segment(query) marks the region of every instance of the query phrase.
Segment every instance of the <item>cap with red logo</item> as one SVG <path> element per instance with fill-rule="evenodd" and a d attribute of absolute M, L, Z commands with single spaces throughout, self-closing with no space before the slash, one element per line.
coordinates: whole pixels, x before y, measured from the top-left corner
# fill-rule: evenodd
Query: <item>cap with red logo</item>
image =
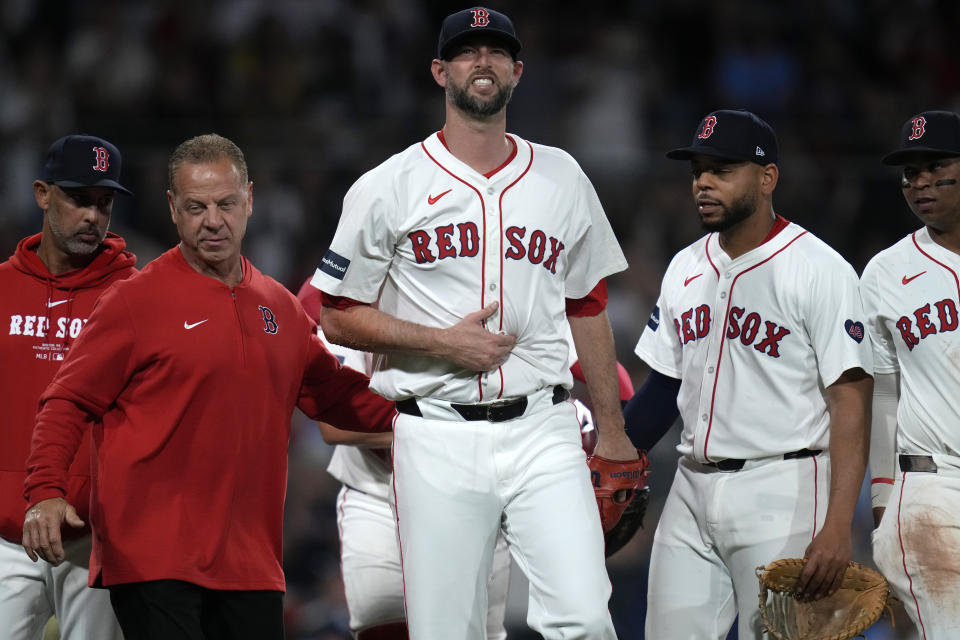
<path fill-rule="evenodd" d="M 778 147 L 775 133 L 769 124 L 751 112 L 744 110 L 717 110 L 704 117 L 697 128 L 691 146 L 671 150 L 666 154 L 669 159 L 686 160 L 696 155 L 703 155 L 736 162 L 748 161 L 763 165 L 778 163 Z"/>
<path fill-rule="evenodd" d="M 482 35 L 502 41 L 515 59 L 521 48 L 521 44 L 518 38 L 513 24 L 509 17 L 499 12 L 483 7 L 475 7 L 454 13 L 446 17 L 442 25 L 438 42 L 438 59 L 447 60 L 455 47 L 471 37 Z"/>
<path fill-rule="evenodd" d="M 889 165 L 901 165 L 909 163 L 913 156 L 924 154 L 945 157 L 960 156 L 960 114 L 948 111 L 925 111 L 910 118 L 905 122 L 901 130 L 899 149 L 884 156 L 881 163 Z"/>
<path fill-rule="evenodd" d="M 134 194 L 119 183 L 122 161 L 120 151 L 110 142 L 101 138 L 85 134 L 64 136 L 53 143 L 48 150 L 41 168 L 39 179 L 45 182 L 67 188 L 88 187 L 107 187 L 130 195 Z"/>

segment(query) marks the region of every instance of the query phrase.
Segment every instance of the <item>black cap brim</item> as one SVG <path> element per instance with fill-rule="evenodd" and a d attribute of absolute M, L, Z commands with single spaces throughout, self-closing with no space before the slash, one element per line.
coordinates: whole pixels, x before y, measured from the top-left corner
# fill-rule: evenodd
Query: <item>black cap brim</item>
<path fill-rule="evenodd" d="M 675 160 L 689 160 L 698 155 L 708 156 L 723 160 L 727 160 L 731 162 L 757 162 L 754 158 L 735 157 L 730 154 L 708 146 L 694 146 L 674 149 L 666 153 L 667 158 Z"/>
<path fill-rule="evenodd" d="M 481 32 L 465 32 L 455 36 L 445 43 L 440 55 L 442 60 L 449 60 L 451 51 L 465 41 L 474 38 L 480 39 L 487 38 L 500 41 L 504 43 L 514 59 L 517 60 L 517 55 L 521 49 L 521 42 L 512 34 L 495 28 L 487 27 Z"/>
<path fill-rule="evenodd" d="M 882 164 L 894 166 L 909 164 L 914 157 L 924 155 L 930 157 L 960 157 L 960 153 L 956 151 L 917 146 L 906 149 L 902 149 L 888 154 L 881 159 Z"/>
<path fill-rule="evenodd" d="M 51 182 L 59 187 L 72 188 L 79 188 L 100 187 L 111 188 L 130 196 L 135 194 L 115 181 L 111 180 L 101 180 L 94 184 L 88 184 L 75 181 L 65 180 L 59 180 Z"/>

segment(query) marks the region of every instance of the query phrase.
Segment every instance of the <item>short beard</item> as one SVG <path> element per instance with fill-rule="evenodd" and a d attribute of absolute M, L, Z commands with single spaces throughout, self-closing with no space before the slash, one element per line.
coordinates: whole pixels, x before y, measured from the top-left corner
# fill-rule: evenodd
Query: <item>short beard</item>
<path fill-rule="evenodd" d="M 708 232 L 725 232 L 750 217 L 754 212 L 756 208 L 756 197 L 753 195 L 745 195 L 734 203 L 729 207 L 724 207 L 724 213 L 719 220 L 712 222 L 707 222 L 701 218 L 702 228 Z"/>
<path fill-rule="evenodd" d="M 449 82 L 446 87 L 446 93 L 449 100 L 460 110 L 467 114 L 476 118 L 486 118 L 496 115 L 504 109 L 511 99 L 514 88 L 512 84 L 500 88 L 496 95 L 486 101 L 482 101 L 470 95 L 467 87 L 458 87 Z"/>
<path fill-rule="evenodd" d="M 107 228 L 102 231 L 96 227 L 76 232 L 70 235 L 66 234 L 56 225 L 51 224 L 49 228 L 53 237 L 54 243 L 62 252 L 68 256 L 77 257 L 83 257 L 92 255 L 99 250 L 106 236 Z M 93 243 L 89 243 L 79 238 L 79 235 L 84 232 L 94 233 L 97 237 L 97 241 Z"/>

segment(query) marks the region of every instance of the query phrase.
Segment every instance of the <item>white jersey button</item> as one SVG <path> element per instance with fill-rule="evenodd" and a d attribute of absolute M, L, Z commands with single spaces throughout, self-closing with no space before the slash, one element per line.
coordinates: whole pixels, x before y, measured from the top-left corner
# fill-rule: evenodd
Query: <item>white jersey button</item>
<path fill-rule="evenodd" d="M 494 194 L 495 190 L 493 187 L 488 187 L 487 192 L 487 193 L 491 195 Z"/>
<path fill-rule="evenodd" d="M 720 294 L 720 298 L 722 299 L 726 298 L 727 294 L 726 292 L 721 292 Z"/>
<path fill-rule="evenodd" d="M 712 374 L 715 370 L 716 369 L 712 366 L 707 369 L 707 372 L 710 374 Z"/>
<path fill-rule="evenodd" d="M 707 421 L 708 417 L 708 414 L 704 413 L 701 417 L 703 421 Z"/>
<path fill-rule="evenodd" d="M 488 287 L 490 291 L 494 291 L 496 289 L 497 285 L 494 283 L 490 283 Z"/>

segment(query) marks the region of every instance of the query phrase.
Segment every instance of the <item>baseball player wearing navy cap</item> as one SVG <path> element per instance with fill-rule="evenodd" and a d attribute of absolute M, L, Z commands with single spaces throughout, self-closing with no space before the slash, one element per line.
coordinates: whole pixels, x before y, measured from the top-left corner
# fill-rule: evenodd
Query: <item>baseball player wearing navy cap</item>
<path fill-rule="evenodd" d="M 924 639 L 960 638 L 960 562 L 956 551 L 960 546 L 960 362 L 960 320 L 960 138 L 960 115 L 947 111 L 925 111 L 910 117 L 901 128 L 899 148 L 883 158 L 884 164 L 902 167 L 901 184 L 905 201 L 923 226 L 875 256 L 866 266 L 861 279 L 861 291 L 874 353 L 876 373 L 870 457 L 873 505 L 878 527 L 873 537 L 874 558 Z"/>
<path fill-rule="evenodd" d="M 798 596 L 814 600 L 837 589 L 850 556 L 852 516 L 865 471 L 872 363 L 854 269 L 838 254 L 806 230 L 775 213 L 772 201 L 779 175 L 777 140 L 772 128 L 755 114 L 740 110 L 718 110 L 701 119 L 689 146 L 670 151 L 667 157 L 691 161 L 692 192 L 706 236 L 679 252 L 666 270 L 658 302 L 635 350 L 653 371 L 625 410 L 634 440 L 646 446 L 660 438 L 677 414 L 663 408 L 673 400 L 683 422 L 677 471 L 656 531 L 650 567 L 646 632 L 648 638 L 725 638 L 737 615 L 740 639 L 765 637 L 758 617 L 756 568 L 781 557 L 807 557 Z"/>
<path fill-rule="evenodd" d="M 79 521 L 70 521 L 63 531 L 67 560 L 57 567 L 43 560 L 32 562 L 21 547 L 26 502 L 22 496 L 31 436 L 39 399 L 81 332 L 100 294 L 112 284 L 135 273 L 135 256 L 126 250 L 123 238 L 108 232 L 116 192 L 130 193 L 120 182 L 122 155 L 111 142 L 86 134 L 64 136 L 52 144 L 41 163 L 39 177 L 33 184 L 34 196 L 43 216 L 41 232 L 23 239 L 10 259 L 0 265 L 0 318 L 7 329 L 0 334 L 0 404 L 4 409 L 0 463 L 0 637 L 9 640 L 38 639 L 49 618 L 55 614 L 63 640 L 120 639 L 121 634 L 106 591 L 87 587 L 91 537 L 89 523 L 90 465 L 89 438 L 82 438 L 81 453 L 71 467 L 66 493 L 78 509 Z"/>
<path fill-rule="evenodd" d="M 485 7 L 474 7 L 446 17 L 430 72 L 447 97 L 444 128 L 362 176 L 347 193 L 338 230 L 311 283 L 324 292 L 323 331 L 331 341 L 376 352 L 371 388 L 396 402 L 400 413 L 394 429 L 393 474 L 409 634 L 413 640 L 484 639 L 488 577 L 498 535 L 502 533 L 531 586 L 527 622 L 547 640 L 575 638 L 601 640 L 616 637 L 607 607 L 611 588 L 605 569 L 603 534 L 573 405 L 566 401 L 572 381 L 568 365 L 567 317 L 577 345 L 599 434 L 596 454 L 615 460 L 637 460 L 637 453 L 623 430 L 612 334 L 607 317 L 604 279 L 627 265 L 590 181 L 568 153 L 507 134 L 505 107 L 525 68 L 517 56 L 521 43 L 509 18 Z"/>

